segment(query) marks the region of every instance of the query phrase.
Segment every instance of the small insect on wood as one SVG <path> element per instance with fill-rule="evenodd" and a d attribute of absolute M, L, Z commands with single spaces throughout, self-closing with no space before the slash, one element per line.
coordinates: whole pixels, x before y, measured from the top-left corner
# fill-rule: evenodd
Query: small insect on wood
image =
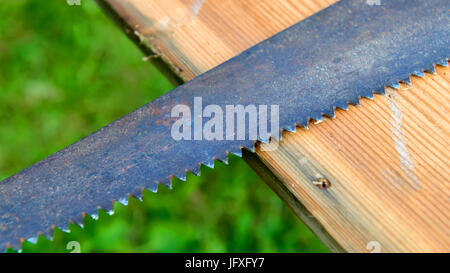
<path fill-rule="evenodd" d="M 331 182 L 327 179 L 322 177 L 320 178 L 316 179 L 318 180 L 313 181 L 313 184 L 320 188 L 325 189 L 330 187 L 331 186 Z"/>

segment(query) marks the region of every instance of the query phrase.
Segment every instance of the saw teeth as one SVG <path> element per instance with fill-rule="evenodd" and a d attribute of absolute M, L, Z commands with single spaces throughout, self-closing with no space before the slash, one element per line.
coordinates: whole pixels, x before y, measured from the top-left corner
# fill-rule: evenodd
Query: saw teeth
<path fill-rule="evenodd" d="M 406 78 L 400 81 L 401 82 L 408 85 L 412 85 L 412 83 L 410 77 Z"/>
<path fill-rule="evenodd" d="M 242 150 L 238 152 L 230 152 L 233 154 L 237 156 L 242 157 Z"/>
<path fill-rule="evenodd" d="M 436 71 L 434 66 L 432 66 L 424 70 L 426 71 L 433 74 L 436 74 Z"/>
<path fill-rule="evenodd" d="M 169 188 L 173 187 L 172 186 L 172 182 L 170 178 L 170 177 L 165 178 L 167 179 L 161 180 L 159 184 L 161 184 Z M 151 184 L 152 188 L 150 190 L 149 187 L 147 187 L 145 188 L 151 191 L 155 190 L 156 193 L 158 186 L 158 184 L 154 183 Z"/>
<path fill-rule="evenodd" d="M 360 97 L 361 97 L 365 98 L 370 99 L 372 100 L 374 95 L 373 96 L 373 91 L 371 90 L 366 89 L 366 91 L 365 89 L 362 93 L 361 91 Z"/>
<path fill-rule="evenodd" d="M 347 107 L 348 109 L 348 104 L 353 105 L 359 105 L 360 103 L 360 95 L 351 94 L 347 101 Z"/>
<path fill-rule="evenodd" d="M 129 199 L 132 198 L 133 198 L 141 202 L 143 201 L 142 192 L 141 193 L 135 194 L 129 194 Z"/>
<path fill-rule="evenodd" d="M 242 148 L 238 148 L 240 149 L 237 151 L 229 152 L 239 157 L 242 157 Z"/>
<path fill-rule="evenodd" d="M 393 82 L 395 83 L 391 83 L 389 86 L 395 89 L 399 90 L 400 88 L 400 84 L 397 82 Z"/>
<path fill-rule="evenodd" d="M 445 67 L 449 67 L 448 60 L 445 60 L 437 62 L 437 64 Z"/>
<path fill-rule="evenodd" d="M 308 128 L 308 120 L 305 120 L 297 123 L 300 127 L 307 128 Z"/>
<path fill-rule="evenodd" d="M 84 228 L 84 218 L 86 217 L 86 213 L 84 212 L 82 213 L 81 214 L 81 215 L 72 220 L 71 223 L 81 228 Z"/>
<path fill-rule="evenodd" d="M 201 174 L 200 168 L 199 167 L 195 167 L 192 169 L 188 171 L 190 172 L 196 176 L 200 176 Z"/>
<path fill-rule="evenodd" d="M 314 112 L 311 116 L 311 119 L 315 121 L 322 120 L 323 118 L 322 113 L 315 112 L 315 114 Z"/>
<path fill-rule="evenodd" d="M 209 161 L 202 163 L 202 164 L 209 168 L 214 168 L 214 160 L 210 161 Z"/>
<path fill-rule="evenodd" d="M 336 107 L 346 111 L 349 109 L 348 106 L 348 102 L 340 101 L 339 100 L 336 104 Z"/>
<path fill-rule="evenodd" d="M 348 109 L 348 105 L 359 106 L 360 106 L 360 101 L 359 97 L 355 98 L 354 98 L 348 101 L 347 109 Z"/>
<path fill-rule="evenodd" d="M 311 114 L 311 119 L 312 119 L 318 122 L 322 121 L 322 115 L 332 118 L 335 118 L 334 108 L 339 108 L 344 110 L 348 110 L 348 103 L 359 105 L 359 96 L 358 99 L 350 100 L 347 104 L 342 101 L 336 103 L 334 107 L 321 113 L 321 115 L 315 114 Z M 137 195 L 129 195 L 128 198 L 122 198 L 115 202 L 118 202 L 125 206 L 129 205 L 129 197 L 133 197 L 142 202 L 143 200 L 143 192 Z M 46 238 L 51 241 L 53 237 L 53 227 L 52 233 L 47 236 L 41 233 L 36 237 L 32 237 L 25 240 L 30 243 L 36 244 L 39 239 L 39 236 Z M 368 91 L 362 92 L 360 96 L 366 98 L 373 99 L 373 93 L 385 94 L 384 87 L 382 90 Z M 229 153 L 242 157 L 242 149 L 244 148 L 254 153 L 255 151 L 255 146 L 253 143 L 250 147 L 242 146 L 237 150 Z M 282 129 L 292 132 L 296 132 L 296 125 L 308 128 L 308 121 L 300 123 L 295 123 L 295 125 L 286 126 Z M 83 229 L 85 228 L 84 221 L 86 215 L 85 212 L 81 220 L 69 221 Z M 150 186 L 144 188 L 150 191 L 157 192 L 158 183 L 150 183 Z M 197 176 L 200 176 L 200 167 L 196 167 L 191 170 L 186 170 Z M 176 175 L 173 176 L 183 181 L 186 181 L 186 171 L 182 174 Z M 215 159 L 228 165 L 228 157 L 226 154 L 224 158 L 215 158 Z M 212 161 L 208 161 L 202 164 L 210 168 L 214 168 L 214 160 Z M 401 82 L 410 85 L 412 84 L 410 77 L 408 77 L 400 81 Z M 421 77 L 425 77 L 424 72 L 418 71 L 411 74 Z M 73 232 L 67 228 L 55 227 L 63 232 L 68 233 Z M 395 83 L 391 83 L 389 86 L 396 89 L 400 88 L 399 82 Z M 171 188 L 171 180 L 169 177 L 168 181 L 159 182 Z M 99 220 L 99 213 L 95 214 L 88 214 L 94 220 Z M 448 60 L 441 62 L 436 63 L 442 66 L 448 67 Z M 114 207 L 113 209 L 104 212 L 110 216 L 115 214 Z M 267 140 L 260 139 L 259 142 L 270 143 L 271 138 Z M 427 71 L 435 73 L 434 65 L 433 68 L 425 69 Z M 280 134 L 279 140 L 280 142 L 283 134 Z M 17 251 L 22 252 L 22 248 Z"/>
<path fill-rule="evenodd" d="M 128 204 L 128 198 L 120 198 L 120 199 L 116 201 L 122 204 L 122 205 L 127 206 Z"/>
<path fill-rule="evenodd" d="M 158 189 L 158 184 L 162 184 L 170 188 L 171 186 L 171 182 L 169 177 L 168 179 L 167 179 L 163 181 L 159 181 L 159 183 L 151 183 L 147 185 L 146 189 L 154 193 L 156 193 Z"/>
<path fill-rule="evenodd" d="M 425 75 L 423 71 L 415 71 L 417 72 L 413 72 L 412 74 L 419 77 L 423 78 Z"/>
<path fill-rule="evenodd" d="M 354 106 L 361 106 L 360 99 L 362 98 L 358 97 L 354 102 L 352 102 Z"/>
<path fill-rule="evenodd" d="M 382 89 L 378 89 L 374 90 L 374 93 L 382 95 L 386 95 L 385 88 L 380 88 Z"/>
<path fill-rule="evenodd" d="M 284 130 L 294 133 L 296 132 L 296 127 L 295 125 L 291 125 L 291 126 L 284 127 Z M 268 141 L 267 142 L 268 144 Z"/>
<path fill-rule="evenodd" d="M 174 175 L 175 177 L 182 181 L 186 181 L 186 173 L 185 173 L 181 175 Z"/>
<path fill-rule="evenodd" d="M 335 118 L 335 108 L 339 108 L 345 110 L 349 110 L 348 103 L 352 104 L 359 105 L 359 98 L 351 100 L 347 102 L 340 101 L 332 108 L 321 113 L 321 115 L 315 114 L 311 114 L 311 119 L 317 121 L 316 124 L 323 120 L 322 115 L 332 118 Z M 385 88 L 373 91 L 366 91 L 361 93 L 360 96 L 366 98 L 373 99 L 373 93 L 376 93 L 385 95 Z M 306 121 L 285 127 L 282 129 L 291 132 L 296 132 L 296 126 L 301 126 L 308 129 L 308 125 L 309 119 Z M 254 153 L 256 148 L 253 144 L 248 147 L 247 146 L 241 147 L 237 151 L 229 152 L 242 158 L 242 147 Z M 70 221 L 73 224 L 83 229 L 85 227 L 84 223 L 85 215 L 80 220 Z M 158 183 L 150 183 L 145 189 L 153 192 L 157 192 Z M 197 176 L 200 176 L 200 167 L 196 167 L 191 170 L 185 170 Z M 122 198 L 116 201 L 127 207 L 129 203 L 129 198 Z M 214 159 L 223 163 L 228 164 L 228 156 L 226 155 L 222 158 L 218 158 Z M 36 245 L 39 237 L 32 237 L 25 240 Z M 143 200 L 143 192 L 137 195 L 128 195 L 133 197 L 142 202 Z M 208 161 L 202 164 L 210 168 L 214 168 L 214 160 L 212 161 Z M 174 176 L 183 181 L 186 181 L 186 171 L 182 174 Z M 401 82 L 410 85 L 412 84 L 410 77 L 408 77 L 399 81 Z M 417 71 L 411 74 L 419 77 L 423 77 L 425 76 L 424 72 Z M 399 82 L 387 85 L 398 90 L 400 87 Z M 171 180 L 170 178 L 166 181 L 159 182 L 163 184 L 171 188 Z M 449 65 L 447 60 L 436 63 L 442 66 L 448 67 Z M 88 214 L 94 220 L 99 220 L 99 213 L 95 214 Z M 115 211 L 112 208 L 111 210 L 105 211 L 109 216 L 114 215 Z M 71 230 L 58 227 L 57 228 L 63 232 L 68 233 L 72 232 Z M 41 233 L 39 236 L 42 236 L 50 240 L 53 238 L 53 234 L 47 235 L 50 237 L 47 237 Z M 434 65 L 433 68 L 424 69 L 425 71 L 435 73 Z M 271 137 L 267 140 L 261 139 L 258 141 L 265 143 L 270 143 Z M 282 135 L 281 133 L 278 141 L 281 141 Z M 22 252 L 22 248 L 17 251 Z"/>
<path fill-rule="evenodd" d="M 230 164 L 229 163 L 227 156 L 226 158 L 220 159 L 218 160 L 221 162 L 225 164 L 226 165 Z"/>
<path fill-rule="evenodd" d="M 60 230 L 65 233 L 70 233 L 70 230 L 67 228 L 57 228 Z"/>
<path fill-rule="evenodd" d="M 215 158 L 215 160 L 216 160 L 227 165 L 228 165 L 228 153 L 230 152 L 225 152 L 227 153 L 222 156 L 218 157 Z"/>
<path fill-rule="evenodd" d="M 335 117 L 335 112 L 334 107 L 323 111 L 322 114 L 323 115 L 329 118 L 330 118 L 334 119 Z"/>
<path fill-rule="evenodd" d="M 32 237 L 25 240 L 28 242 L 34 244 L 36 244 L 38 240 L 38 237 Z"/>
<path fill-rule="evenodd" d="M 314 124 L 318 124 L 324 121 L 322 120 L 324 119 L 318 119 L 314 121 Z"/>

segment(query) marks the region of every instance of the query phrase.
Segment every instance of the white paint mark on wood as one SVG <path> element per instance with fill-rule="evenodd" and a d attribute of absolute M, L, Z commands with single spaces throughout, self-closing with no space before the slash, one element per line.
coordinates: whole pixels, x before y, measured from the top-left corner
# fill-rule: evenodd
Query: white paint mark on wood
<path fill-rule="evenodd" d="M 403 133 L 403 122 L 402 111 L 400 106 L 397 100 L 397 96 L 396 91 L 391 90 L 387 88 L 386 93 L 388 98 L 388 102 L 391 112 L 392 121 L 391 122 L 391 131 L 393 135 L 393 139 L 395 143 L 395 147 L 397 151 L 401 165 L 402 169 L 410 179 L 414 182 L 413 185 L 416 190 L 422 187 L 422 186 L 419 180 L 416 176 L 414 172 L 414 165 L 411 159 Z"/>
<path fill-rule="evenodd" d="M 192 13 L 193 13 L 195 17 L 196 16 L 198 15 L 206 0 L 194 0 L 194 2 L 190 5 L 190 9 Z"/>

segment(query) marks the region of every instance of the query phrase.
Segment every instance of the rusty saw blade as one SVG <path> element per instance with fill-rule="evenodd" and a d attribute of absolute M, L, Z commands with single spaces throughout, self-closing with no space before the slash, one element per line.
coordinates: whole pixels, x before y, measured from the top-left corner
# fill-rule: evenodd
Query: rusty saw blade
<path fill-rule="evenodd" d="M 194 97 L 201 98 L 202 106 L 213 105 L 225 110 L 227 105 L 279 105 L 279 128 L 293 131 L 297 126 L 307 126 L 309 119 L 321 120 L 322 115 L 333 116 L 335 107 L 346 109 L 349 104 L 358 104 L 361 97 L 371 98 L 374 92 L 383 93 L 386 86 L 398 87 L 399 81 L 408 82 L 411 74 L 422 75 L 424 71 L 434 71 L 434 64 L 448 65 L 450 29 L 449 18 L 450 0 L 384 0 L 378 1 L 356 0 L 344 0 L 333 5 L 268 39 L 191 81 L 186 83 L 83 139 L 7 179 L 0 183 L 0 251 L 9 243 L 14 248 L 20 247 L 19 240 L 34 237 L 39 233 L 51 237 L 53 225 L 65 229 L 69 220 L 82 223 L 82 213 L 97 214 L 99 207 L 108 210 L 112 209 L 112 201 L 127 198 L 129 194 L 140 197 L 144 187 L 155 192 L 159 183 L 170 186 L 173 176 L 184 179 L 186 170 L 198 174 L 201 164 L 212 165 L 214 160 L 226 161 L 229 153 L 241 155 L 241 149 L 254 150 L 255 141 L 251 139 L 235 140 L 229 138 L 208 140 L 199 138 L 176 140 L 170 132 L 177 120 L 170 116 L 175 105 L 184 105 L 194 109 Z M 234 128 L 227 130 L 227 136 L 236 136 L 240 128 L 236 122 Z M 267 142 L 269 136 L 258 136 L 257 140 Z M 195 126 L 197 115 L 193 113 L 193 121 L 189 125 Z M 268 124 L 275 118 L 267 114 Z M 200 117 L 202 122 L 209 119 Z"/>

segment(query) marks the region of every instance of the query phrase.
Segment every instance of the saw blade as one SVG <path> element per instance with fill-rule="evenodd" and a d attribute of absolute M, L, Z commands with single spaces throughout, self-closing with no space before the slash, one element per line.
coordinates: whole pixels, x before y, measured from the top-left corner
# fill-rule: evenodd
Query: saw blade
<path fill-rule="evenodd" d="M 223 109 L 230 105 L 277 105 L 279 110 L 279 128 L 293 131 L 296 125 L 307 126 L 309 119 L 321 119 L 322 115 L 333 116 L 335 107 L 346 109 L 349 104 L 358 104 L 361 97 L 371 98 L 374 92 L 383 93 L 386 86 L 397 86 L 399 81 L 408 82 L 411 74 L 419 75 L 428 70 L 434 71 L 434 64 L 448 64 L 450 28 L 449 19 L 450 0 L 403 0 L 381 1 L 380 5 L 373 5 L 364 0 L 344 0 L 329 7 L 247 50 L 226 62 L 164 95 L 83 139 L 7 179 L 0 183 L 0 251 L 9 243 L 14 248 L 20 247 L 19 239 L 34 237 L 39 233 L 51 237 L 53 225 L 65 229 L 70 220 L 81 224 L 84 214 L 96 214 L 99 207 L 109 211 L 113 207 L 112 200 L 126 200 L 129 195 L 140 197 L 144 188 L 155 192 L 159 183 L 170 186 L 173 176 L 183 179 L 188 171 L 199 175 L 200 164 L 211 165 L 214 160 L 226 161 L 229 153 L 241 155 L 241 149 L 254 150 L 255 140 L 247 138 L 241 139 L 207 140 L 195 135 L 192 140 L 185 139 L 175 140 L 172 130 L 176 120 L 170 115 L 175 106 L 184 105 L 195 111 L 194 101 L 201 99 L 202 109 L 209 105 Z M 232 129 L 225 128 L 227 136 L 238 136 L 240 128 L 237 122 Z M 257 137 L 259 141 L 268 142 L 269 135 Z M 196 125 L 197 114 L 193 113 L 192 127 Z M 268 124 L 275 118 L 267 115 Z"/>

